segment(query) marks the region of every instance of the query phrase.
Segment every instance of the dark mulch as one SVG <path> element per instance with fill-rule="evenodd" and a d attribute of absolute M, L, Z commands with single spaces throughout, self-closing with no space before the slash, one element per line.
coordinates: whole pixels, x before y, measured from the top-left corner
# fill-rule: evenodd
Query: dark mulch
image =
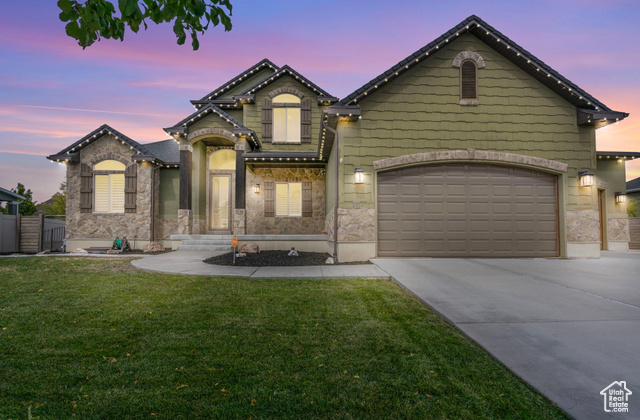
<path fill-rule="evenodd" d="M 270 251 L 262 251 L 258 253 L 248 254 L 244 257 L 236 257 L 236 266 L 249 266 L 254 267 L 277 266 L 303 266 L 324 265 L 326 261 L 330 256 L 328 253 L 308 252 L 304 252 L 298 251 L 299 256 L 288 256 L 289 251 L 272 250 Z M 217 265 L 233 265 L 233 253 L 228 253 L 206 259 L 205 263 Z M 343 264 L 369 264 L 368 260 L 363 262 L 345 263 Z"/>

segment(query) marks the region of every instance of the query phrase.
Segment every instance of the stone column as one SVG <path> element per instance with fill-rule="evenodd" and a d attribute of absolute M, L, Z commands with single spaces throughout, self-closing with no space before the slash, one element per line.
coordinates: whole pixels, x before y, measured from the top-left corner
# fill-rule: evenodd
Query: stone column
<path fill-rule="evenodd" d="M 191 172 L 192 162 L 192 155 L 193 149 L 191 145 L 186 142 L 181 141 L 179 148 L 180 152 L 180 188 L 178 219 L 178 234 L 192 234 L 192 217 L 192 176 Z"/>
<path fill-rule="evenodd" d="M 235 144 L 236 157 L 235 198 L 235 203 L 233 223 L 233 233 L 237 235 L 240 234 L 246 234 L 246 225 L 245 221 L 246 213 L 245 205 L 246 201 L 246 170 L 243 155 L 245 151 L 245 144 Z"/>

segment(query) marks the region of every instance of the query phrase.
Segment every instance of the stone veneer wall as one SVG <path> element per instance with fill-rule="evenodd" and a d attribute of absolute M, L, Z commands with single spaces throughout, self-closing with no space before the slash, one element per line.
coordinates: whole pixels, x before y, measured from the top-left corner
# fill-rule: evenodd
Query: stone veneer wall
<path fill-rule="evenodd" d="M 246 234 L 246 223 L 245 219 L 246 211 L 245 209 L 234 209 L 233 225 L 233 229 L 232 233 L 235 235 L 242 235 Z"/>
<path fill-rule="evenodd" d="M 325 222 L 325 177 L 321 169 L 311 168 L 255 168 L 252 172 L 247 170 L 246 189 L 246 234 L 322 234 Z M 265 182 L 312 182 L 312 217 L 264 217 L 264 186 Z M 252 191 L 255 184 L 260 184 L 261 191 L 258 195 Z"/>
<path fill-rule="evenodd" d="M 375 209 L 350 209 L 338 208 L 338 242 L 369 242 L 376 241 L 376 213 Z M 334 212 L 332 209 L 327 216 L 325 224 L 325 229 L 328 235 L 328 241 L 334 241 Z"/>
<path fill-rule="evenodd" d="M 151 192 L 152 186 L 151 177 L 152 165 L 148 163 L 140 163 L 137 169 L 137 188 L 136 213 L 80 213 L 80 164 L 67 164 L 67 198 L 66 221 L 66 239 L 98 239 L 111 241 L 117 237 L 125 236 L 129 239 L 150 240 L 152 211 L 151 204 Z M 131 159 L 132 151 L 129 146 L 123 144 L 111 135 L 106 135 L 96 141 L 82 148 L 80 152 L 81 162 L 92 166 L 100 161 L 108 159 L 118 160 L 128 166 L 132 164 Z"/>
<path fill-rule="evenodd" d="M 178 222 L 177 218 L 173 219 L 155 219 L 155 240 L 157 241 L 170 239 L 170 235 L 178 234 Z"/>
<path fill-rule="evenodd" d="M 566 234 L 568 242 L 600 242 L 600 222 L 598 210 L 568 210 L 566 213 Z"/>
<path fill-rule="evenodd" d="M 630 242 L 629 222 L 629 218 L 610 218 L 607 222 L 607 226 L 608 240 L 613 241 L 623 241 Z"/>

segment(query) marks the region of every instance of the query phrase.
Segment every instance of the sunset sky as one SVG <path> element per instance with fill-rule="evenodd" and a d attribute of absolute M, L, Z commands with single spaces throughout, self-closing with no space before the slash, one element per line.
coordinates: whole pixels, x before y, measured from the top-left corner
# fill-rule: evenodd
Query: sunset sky
<path fill-rule="evenodd" d="M 103 40 L 84 50 L 65 35 L 55 0 L 4 1 L 0 18 L 0 187 L 10 189 L 20 181 L 33 191 L 38 202 L 48 199 L 64 180 L 64 166 L 47 161 L 44 156 L 55 153 L 105 123 L 142 143 L 167 139 L 162 127 L 170 126 L 194 111 L 188 99 L 197 99 L 265 57 L 280 66 L 288 64 L 335 96 L 343 97 L 474 13 L 614 110 L 627 112 L 632 115 L 623 121 L 597 131 L 598 150 L 640 151 L 640 32 L 636 23 L 640 13 L 640 2 L 612 0 L 496 1 L 437 1 L 319 0 L 233 0 L 233 31 L 213 28 L 200 38 L 200 50 L 194 52 L 189 45 L 177 46 L 170 25 L 153 26 L 138 34 L 126 33 L 124 42 Z M 627 163 L 627 180 L 640 176 L 640 159 Z"/>

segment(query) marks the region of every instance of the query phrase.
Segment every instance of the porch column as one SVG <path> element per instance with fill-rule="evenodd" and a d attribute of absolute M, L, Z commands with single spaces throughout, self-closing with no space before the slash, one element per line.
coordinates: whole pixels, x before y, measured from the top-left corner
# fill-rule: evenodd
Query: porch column
<path fill-rule="evenodd" d="M 12 202 L 8 202 L 7 206 L 9 215 L 17 215 L 19 211 L 19 203 L 16 201 L 10 201 Z"/>
<path fill-rule="evenodd" d="M 193 150 L 192 146 L 185 141 L 181 140 L 179 148 L 180 154 L 180 188 L 178 218 L 178 234 L 192 234 L 192 176 L 191 172 L 192 162 L 192 154 Z"/>
<path fill-rule="evenodd" d="M 245 144 L 236 144 L 235 147 L 236 155 L 235 204 L 233 223 L 233 233 L 236 235 L 241 235 L 246 234 L 246 225 L 245 221 L 246 215 L 245 205 L 246 183 L 246 169 L 243 157 L 245 150 Z"/>

